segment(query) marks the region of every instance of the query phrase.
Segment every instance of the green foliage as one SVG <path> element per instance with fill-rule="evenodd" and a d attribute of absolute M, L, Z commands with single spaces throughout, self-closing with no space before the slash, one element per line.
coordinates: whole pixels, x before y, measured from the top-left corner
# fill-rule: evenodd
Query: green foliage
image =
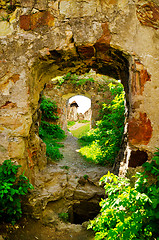
<path fill-rule="evenodd" d="M 48 122 L 44 121 L 41 121 L 41 122 L 39 130 L 39 134 L 41 138 L 43 138 L 49 135 L 51 137 L 54 139 L 63 139 L 65 137 L 65 133 L 61 128 L 59 125 L 52 124 Z"/>
<path fill-rule="evenodd" d="M 95 129 L 90 129 L 86 134 L 82 136 L 79 140 L 83 146 L 91 144 L 92 142 L 96 140 L 97 136 L 97 135 L 99 132 L 97 128 Z"/>
<path fill-rule="evenodd" d="M 70 72 L 68 73 L 64 76 L 63 75 L 63 79 L 67 81 L 68 80 L 71 78 L 71 73 Z"/>
<path fill-rule="evenodd" d="M 76 124 L 76 122 L 74 121 L 68 121 L 67 124 L 68 127 L 70 127 Z"/>
<path fill-rule="evenodd" d="M 137 173 L 135 177 L 136 178 L 135 183 L 131 188 L 129 179 L 123 178 L 118 177 L 111 173 L 109 173 L 101 178 L 100 182 L 105 184 L 106 193 L 108 197 L 100 202 L 101 210 L 101 214 L 91 221 L 88 228 L 92 228 L 96 233 L 95 240 L 100 240 L 104 239 L 107 240 L 111 239 L 116 240 L 126 240 L 124 239 L 135 240 L 143 239 L 147 240 L 154 239 L 158 239 L 159 213 L 159 166 L 158 162 L 159 152 L 157 152 L 151 163 L 147 162 L 142 166 L 146 169 L 141 173 Z M 155 161 L 157 155 L 157 161 Z"/>
<path fill-rule="evenodd" d="M 21 200 L 21 196 L 25 195 L 28 193 L 28 189 L 32 189 L 33 187 L 29 182 L 29 180 L 23 175 L 25 174 L 19 175 L 18 174 L 18 170 L 21 166 L 20 165 L 16 165 L 10 160 L 5 160 L 1 166 L 0 167 L 0 219 L 11 223 L 14 224 L 16 220 L 18 220 L 22 215 Z"/>
<path fill-rule="evenodd" d="M 66 165 L 59 167 L 62 169 L 69 170 L 70 167 Z"/>
<path fill-rule="evenodd" d="M 64 77 L 60 77 L 59 79 L 58 77 L 58 85 L 61 86 L 64 82 L 65 81 Z"/>
<path fill-rule="evenodd" d="M 77 86 L 85 85 L 86 84 L 90 82 L 94 82 L 94 79 L 90 77 L 86 77 L 88 76 L 82 78 L 79 76 L 75 74 L 68 73 L 57 81 L 59 82 L 58 85 L 61 86 L 65 81 L 69 81 L 73 84 Z"/>
<path fill-rule="evenodd" d="M 53 141 L 49 142 L 45 141 L 46 145 L 46 155 L 52 160 L 56 160 L 56 161 L 63 158 L 63 155 L 60 153 L 59 148 L 62 146 Z"/>
<path fill-rule="evenodd" d="M 90 130 L 86 135 L 81 138 L 81 141 L 87 143 L 85 144 L 89 146 L 80 149 L 80 153 L 87 159 L 93 162 L 98 163 L 103 165 L 108 164 L 112 165 L 114 162 L 120 149 L 120 147 L 124 130 L 124 122 L 125 118 L 124 115 L 125 111 L 124 98 L 124 92 L 123 85 L 119 83 L 115 85 L 115 84 L 110 83 L 109 86 L 111 92 L 113 97 L 113 99 L 109 104 L 103 103 L 102 109 L 101 112 L 101 120 L 96 122 L 97 128 L 95 129 Z M 92 149 L 95 150 L 93 155 L 92 153 Z"/>
<path fill-rule="evenodd" d="M 102 165 L 102 153 L 101 149 L 99 145 L 96 141 L 91 142 L 90 144 L 83 147 L 78 151 L 83 155 L 81 156 L 84 156 L 87 161 L 94 162 L 96 164 L 97 164 L 101 163 Z"/>
<path fill-rule="evenodd" d="M 60 212 L 62 213 L 59 213 L 59 217 L 62 221 L 67 222 L 68 222 L 69 218 L 69 214 L 64 212 Z"/>
<path fill-rule="evenodd" d="M 55 102 L 49 99 L 47 99 L 44 97 L 42 97 L 42 101 L 40 107 L 40 108 L 42 112 L 42 120 L 39 129 L 39 135 L 45 143 L 46 145 L 46 154 L 49 159 L 54 160 L 58 160 L 62 158 L 63 156 L 58 149 L 64 145 L 62 145 L 56 142 L 62 139 L 66 136 L 64 131 L 63 131 L 59 125 L 50 123 L 43 120 L 56 120 L 60 117 L 57 116 L 57 106 Z"/>
<path fill-rule="evenodd" d="M 89 177 L 89 176 L 85 174 L 83 177 L 86 181 Z"/>
<path fill-rule="evenodd" d="M 40 105 L 40 108 L 42 112 L 42 119 L 56 120 L 60 118 L 57 115 L 57 106 L 55 102 L 48 98 L 42 97 L 42 101 Z"/>
<path fill-rule="evenodd" d="M 57 125 L 51 124 L 45 121 L 41 121 L 41 124 L 39 130 L 39 135 L 45 143 L 46 145 L 46 154 L 50 159 L 54 160 L 58 160 L 62 158 L 64 156 L 60 153 L 59 148 L 64 146 L 56 142 L 58 141 L 64 138 L 65 138 L 65 132 L 61 129 L 59 125 Z"/>
<path fill-rule="evenodd" d="M 10 17 L 8 14 L 6 17 L 2 16 L 1 17 L 0 21 L 9 21 Z"/>

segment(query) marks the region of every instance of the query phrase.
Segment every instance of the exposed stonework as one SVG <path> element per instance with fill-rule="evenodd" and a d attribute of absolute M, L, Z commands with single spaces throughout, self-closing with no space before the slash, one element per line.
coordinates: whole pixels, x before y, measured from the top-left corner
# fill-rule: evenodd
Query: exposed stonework
<path fill-rule="evenodd" d="M 132 87 L 132 94 L 137 95 L 142 95 L 142 94 L 144 90 L 144 86 L 147 81 L 151 81 L 150 76 L 147 71 L 147 70 L 143 68 L 145 67 L 139 62 L 135 61 L 133 66 L 132 67 L 132 71 L 134 72 L 133 76 Z"/>
<path fill-rule="evenodd" d="M 59 118 L 58 122 L 62 128 L 66 131 L 67 130 L 67 117 L 69 118 L 68 120 L 74 121 L 78 121 L 77 108 L 74 106 L 71 113 L 70 115 L 70 107 L 67 106 L 69 98 L 70 98 L 77 95 L 82 95 L 87 97 L 91 99 L 91 125 L 95 127 L 95 122 L 100 119 L 100 116 L 99 111 L 100 111 L 102 106 L 103 105 L 99 104 L 103 102 L 108 103 L 111 99 L 112 98 L 108 85 L 111 82 L 117 83 L 113 79 L 108 77 L 104 77 L 95 73 L 88 73 L 86 78 L 93 78 L 94 80 L 93 82 L 89 81 L 86 84 L 78 85 L 71 83 L 71 81 L 64 81 L 59 87 L 58 81 L 56 78 L 51 80 L 46 86 L 43 92 L 45 96 L 50 98 L 56 102 L 59 110 Z M 79 76 L 82 80 L 83 76 L 83 75 Z"/>
<path fill-rule="evenodd" d="M 89 172 L 89 176 L 87 175 L 82 175 L 82 172 L 76 173 L 70 170 L 65 170 L 55 165 L 49 166 L 37 176 L 35 183 L 36 187 L 38 187 L 38 190 L 35 190 L 28 199 L 29 205 L 26 210 L 31 216 L 37 219 L 41 219 L 44 224 L 50 224 L 60 223 L 58 214 L 65 212 L 69 213 L 70 219 L 69 219 L 73 224 L 74 220 L 73 211 L 82 216 L 82 205 L 80 208 L 79 206 L 85 203 L 87 210 L 87 212 L 85 208 L 84 210 L 89 217 L 90 212 L 96 211 L 93 208 L 93 206 L 97 206 L 97 214 L 100 208 L 98 208 L 100 199 L 104 196 L 105 192 L 103 187 L 99 186 L 99 181 L 100 175 L 97 176 L 96 172 L 92 171 Z M 51 219 L 48 215 L 51 209 L 53 213 Z M 82 176 L 87 176 L 88 178 L 86 179 Z M 92 209 L 89 208 L 91 205 Z M 77 207 L 79 209 L 74 209 Z"/>
<path fill-rule="evenodd" d="M 31 15 L 21 15 L 20 18 L 20 28 L 24 29 L 25 30 L 33 30 L 39 27 L 40 26 L 44 26 L 53 27 L 54 25 L 54 18 L 52 14 L 51 15 L 48 11 L 44 11 L 42 12 L 38 12 Z"/>
<path fill-rule="evenodd" d="M 159 37 L 158 28 L 159 24 L 158 9 L 158 0 L 145 1 L 119 0 L 99 1 L 93 0 L 85 1 L 61 0 L 50 1 L 42 0 L 38 1 L 30 0 L 23 0 L 19 1 L 13 1 L 9 11 L 7 6 L 9 1 L 0 2 L 0 45 L 0 153 L 1 161 L 8 158 L 13 159 L 21 163 L 28 176 L 33 176 L 35 170 L 45 167 L 45 161 L 41 162 L 43 158 L 42 151 L 45 147 L 38 136 L 38 113 L 40 94 L 46 84 L 53 78 L 70 72 L 80 74 L 87 72 L 92 69 L 99 73 L 107 75 L 121 80 L 125 88 L 127 102 L 129 109 L 129 123 L 134 120 L 133 128 L 135 132 L 142 124 L 142 133 L 148 135 L 131 141 L 131 148 L 143 149 L 152 152 L 159 146 L 158 130 L 159 131 L 158 119 L 159 109 L 158 101 L 159 95 L 159 83 L 158 79 L 159 73 Z M 131 134 L 128 139 L 136 139 Z"/>
<path fill-rule="evenodd" d="M 157 0 L 156 3 L 152 1 L 148 1 L 140 0 L 137 5 L 137 16 L 140 22 L 144 25 L 158 29 L 159 27 L 159 4 Z"/>
<path fill-rule="evenodd" d="M 75 102 L 77 101 L 74 101 L 68 105 L 67 110 L 67 120 L 70 121 L 77 121 L 78 120 L 78 116 L 77 109 L 79 107 L 77 103 Z"/>
<path fill-rule="evenodd" d="M 128 132 L 129 140 L 131 144 L 142 144 L 147 145 L 149 142 L 151 138 L 152 134 L 152 128 L 151 123 L 149 119 L 147 119 L 147 117 L 146 113 L 139 113 L 139 116 L 136 118 L 131 118 L 128 124 Z"/>

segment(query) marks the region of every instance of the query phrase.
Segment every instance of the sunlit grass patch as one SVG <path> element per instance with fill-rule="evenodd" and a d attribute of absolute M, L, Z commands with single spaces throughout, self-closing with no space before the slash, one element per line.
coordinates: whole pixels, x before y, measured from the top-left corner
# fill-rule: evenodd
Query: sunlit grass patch
<path fill-rule="evenodd" d="M 80 149 L 79 151 L 81 154 L 86 160 L 94 163 L 97 164 L 101 163 L 102 156 L 102 152 L 99 144 L 97 144 L 99 143 L 94 141 L 88 145 L 85 146 Z"/>
<path fill-rule="evenodd" d="M 72 133 L 74 137 L 79 138 L 80 138 L 87 133 L 90 129 L 90 123 L 89 123 L 85 124 L 85 125 L 78 128 L 79 129 L 71 130 L 71 134 Z"/>

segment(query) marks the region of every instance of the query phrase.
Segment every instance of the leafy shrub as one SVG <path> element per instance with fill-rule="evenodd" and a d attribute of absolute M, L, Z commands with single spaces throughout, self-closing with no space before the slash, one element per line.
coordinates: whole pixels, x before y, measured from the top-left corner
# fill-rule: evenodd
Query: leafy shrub
<path fill-rule="evenodd" d="M 57 144 L 50 143 L 46 144 L 46 154 L 50 159 L 55 160 L 62 159 L 63 157 L 64 156 L 60 153 L 59 148 L 60 146 Z"/>
<path fill-rule="evenodd" d="M 100 202 L 101 210 L 101 214 L 92 220 L 88 228 L 92 228 L 96 233 L 95 239 L 100 240 L 104 239 L 107 240 L 111 239 L 116 240 L 122 240 L 126 239 L 133 240 L 144 239 L 148 240 L 153 239 L 158 239 L 159 213 L 159 152 L 156 152 L 152 162 L 151 163 L 147 162 L 143 165 L 145 169 L 143 173 L 137 173 L 135 183 L 131 188 L 129 179 L 123 178 L 118 177 L 111 173 L 109 173 L 101 178 L 100 182 L 105 184 L 105 188 L 108 198 L 104 199 Z M 155 162 L 155 158 L 157 161 Z"/>
<path fill-rule="evenodd" d="M 97 128 L 95 129 L 90 129 L 86 134 L 82 136 L 79 140 L 81 143 L 81 144 L 85 146 L 86 145 L 88 145 L 97 139 L 97 136 L 99 132 Z"/>
<path fill-rule="evenodd" d="M 16 165 L 10 160 L 5 160 L 1 166 L 0 167 L 0 219 L 1 219 L 8 222 L 12 222 L 13 225 L 17 219 L 18 220 L 22 215 L 21 200 L 21 196 L 25 195 L 28 193 L 28 189 L 32 189 L 33 187 L 29 182 L 29 180 L 23 175 L 25 174 L 19 175 L 18 174 L 18 170 L 21 166 L 20 165 Z"/>
<path fill-rule="evenodd" d="M 42 100 L 42 101 L 40 105 L 40 108 L 42 112 L 42 119 L 56 120 L 60 118 L 57 115 L 57 106 L 55 102 L 48 98 L 45 98 L 43 95 Z"/>
<path fill-rule="evenodd" d="M 111 166 L 114 162 L 120 149 L 120 147 L 124 130 L 124 122 L 125 118 L 124 115 L 125 111 L 124 98 L 124 92 L 123 85 L 119 83 L 115 85 L 115 84 L 110 83 L 109 86 L 112 96 L 114 96 L 113 100 L 108 104 L 104 103 L 103 104 L 101 112 L 101 120 L 96 122 L 97 128 L 92 130 L 85 135 L 81 139 L 82 142 L 86 141 L 86 144 L 90 144 L 84 149 L 80 149 L 81 154 L 85 156 L 86 158 L 91 154 L 88 153 L 92 151 L 92 146 L 96 145 L 96 149 L 98 149 L 92 159 L 93 162 L 102 164 L 103 165 L 108 164 L 108 162 Z M 101 152 L 100 157 L 99 156 L 99 152 Z M 90 156 L 89 156 L 89 160 L 91 160 Z M 94 140 L 95 144 L 93 142 Z"/>
<path fill-rule="evenodd" d="M 64 146 L 56 142 L 66 137 L 65 133 L 61 128 L 59 125 L 51 123 L 50 122 L 44 120 L 56 120 L 60 117 L 57 116 L 57 106 L 55 102 L 49 99 L 47 99 L 44 97 L 42 97 L 42 102 L 40 106 L 40 108 L 42 111 L 42 120 L 39 129 L 39 135 L 45 143 L 46 145 L 46 156 L 52 160 L 58 160 L 62 158 L 64 156 L 60 153 L 59 148 Z"/>
<path fill-rule="evenodd" d="M 39 135 L 45 143 L 46 145 L 46 154 L 50 159 L 54 160 L 58 160 L 62 158 L 64 156 L 60 153 L 59 148 L 63 146 L 63 145 L 56 142 L 64 138 L 65 138 L 65 132 L 61 129 L 59 125 L 50 124 L 50 123 L 45 121 L 41 121 L 41 124 L 39 130 Z"/>
<path fill-rule="evenodd" d="M 65 136 L 65 132 L 61 129 L 59 125 L 51 124 L 50 123 L 45 121 L 41 121 L 41 124 L 39 130 L 39 135 L 43 138 L 49 135 L 50 136 L 55 139 L 63 139 Z"/>

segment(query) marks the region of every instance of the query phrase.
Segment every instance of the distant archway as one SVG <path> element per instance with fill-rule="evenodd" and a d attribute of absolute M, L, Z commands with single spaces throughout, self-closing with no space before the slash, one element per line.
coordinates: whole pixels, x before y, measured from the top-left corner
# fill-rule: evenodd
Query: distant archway
<path fill-rule="evenodd" d="M 67 120 L 70 121 L 86 120 L 91 121 L 91 99 L 82 95 L 76 95 L 72 97 L 67 101 Z"/>

